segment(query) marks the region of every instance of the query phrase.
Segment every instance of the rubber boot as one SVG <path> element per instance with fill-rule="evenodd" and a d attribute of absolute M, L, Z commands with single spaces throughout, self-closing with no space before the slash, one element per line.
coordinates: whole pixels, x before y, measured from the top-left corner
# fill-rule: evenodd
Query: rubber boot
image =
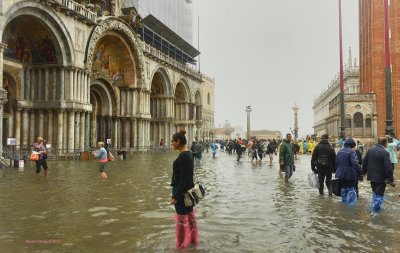
<path fill-rule="evenodd" d="M 196 214 L 194 210 L 192 212 L 188 213 L 188 217 L 190 232 L 191 243 L 194 245 L 198 245 L 199 243 L 198 227 L 196 218 Z"/>
<path fill-rule="evenodd" d="M 183 215 L 177 214 L 176 217 L 176 247 L 182 249 L 187 247 L 190 243 L 191 238 L 190 237 L 190 232 L 189 228 L 188 215 Z"/>
<path fill-rule="evenodd" d="M 372 199 L 372 204 L 371 208 L 372 212 L 376 213 L 380 212 L 383 207 L 384 197 L 383 195 L 380 195 L 373 192 Z"/>

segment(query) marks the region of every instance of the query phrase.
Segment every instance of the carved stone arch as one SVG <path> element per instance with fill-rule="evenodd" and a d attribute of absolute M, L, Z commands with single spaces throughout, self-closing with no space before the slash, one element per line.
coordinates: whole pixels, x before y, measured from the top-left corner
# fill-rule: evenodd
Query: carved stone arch
<path fill-rule="evenodd" d="M 174 89 L 174 95 L 175 95 L 178 84 L 182 84 L 184 88 L 186 101 L 184 102 L 187 102 L 192 103 L 193 99 L 193 97 L 189 83 L 187 79 L 183 77 L 180 77 L 176 83 Z"/>
<path fill-rule="evenodd" d="M 90 89 L 91 91 L 96 88 L 96 86 L 100 87 L 105 96 L 107 97 L 109 116 L 118 116 L 119 114 L 119 102 L 118 104 L 119 99 L 117 95 L 117 93 L 115 89 L 107 79 L 102 77 L 96 76 L 96 78 L 92 80 L 90 87 L 92 87 Z M 100 92 L 100 90 L 97 91 Z"/>
<path fill-rule="evenodd" d="M 151 91 L 152 87 L 151 87 L 153 80 L 153 79 L 157 72 L 158 73 L 163 77 L 164 81 L 164 95 L 172 95 L 171 92 L 172 91 L 170 74 L 168 72 L 165 68 L 159 65 L 160 66 L 157 66 L 151 74 L 150 84 L 150 88 L 149 88 Z"/>
<path fill-rule="evenodd" d="M 94 28 L 89 38 L 85 54 L 85 64 L 87 69 L 92 69 L 93 58 L 95 49 L 97 44 L 104 35 L 109 31 L 113 31 L 119 34 L 127 41 L 131 51 L 133 55 L 135 66 L 137 82 L 137 86 L 143 88 L 147 88 L 146 85 L 146 72 L 145 68 L 144 55 L 140 45 L 141 41 L 140 40 L 135 33 L 126 22 L 118 18 L 114 17 L 106 17 Z"/>
<path fill-rule="evenodd" d="M 4 68 L 3 75 L 4 76 L 8 75 L 11 79 L 12 78 L 15 83 L 13 88 L 15 89 L 15 98 L 18 100 L 22 99 L 22 88 L 23 84 L 20 76 L 16 70 L 9 67 L 10 66 L 4 65 L 3 68 Z"/>
<path fill-rule="evenodd" d="M 71 34 L 69 32 L 61 18 L 54 12 L 49 11 L 47 7 L 41 4 L 34 2 L 22 1 L 24 2 L 19 2 L 11 6 L 4 14 L 0 20 L 0 39 L 3 40 L 3 34 L 8 24 L 17 17 L 25 15 L 34 17 L 42 21 L 52 33 L 57 41 L 62 58 L 62 62 L 58 62 L 65 66 L 72 65 L 75 61 L 75 57 Z"/>

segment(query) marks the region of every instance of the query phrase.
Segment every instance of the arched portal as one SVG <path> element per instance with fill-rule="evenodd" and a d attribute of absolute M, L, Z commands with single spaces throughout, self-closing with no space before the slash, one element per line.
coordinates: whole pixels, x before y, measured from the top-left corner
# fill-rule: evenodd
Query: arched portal
<path fill-rule="evenodd" d="M 110 90 L 109 85 L 103 80 L 94 80 L 91 85 L 90 90 L 90 102 L 92 106 L 92 113 L 89 133 L 91 140 L 91 145 L 96 146 L 99 141 L 107 142 L 107 139 L 112 139 L 112 144 L 118 140 L 114 140 L 113 136 L 115 129 L 113 129 L 113 124 L 112 120 L 113 108 L 116 99 L 114 93 Z"/>
<path fill-rule="evenodd" d="M 171 114 L 170 110 L 171 106 L 171 100 L 169 96 L 169 79 L 167 74 L 164 69 L 160 69 L 155 72 L 152 79 L 150 98 L 150 112 L 151 116 L 150 131 L 150 141 L 156 146 L 160 145 L 162 139 L 164 144 L 166 143 L 169 144 L 170 136 L 170 131 L 171 127 L 170 120 Z"/>
<path fill-rule="evenodd" d="M 31 2 L 21 2 L 10 7 L 0 21 L 0 31 L 1 41 L 8 45 L 4 52 L 4 58 L 2 63 L 5 71 L 11 74 L 13 81 L 6 74 L 9 84 L 8 89 L 10 100 L 5 106 L 5 124 L 3 124 L 3 135 L 16 138 L 16 145 L 31 146 L 35 141 L 37 136 L 41 136 L 54 147 L 65 148 L 66 143 L 64 138 L 68 123 L 64 120 L 63 111 L 48 107 L 47 101 L 57 101 L 64 100 L 65 84 L 65 79 L 69 78 L 70 73 L 66 66 L 70 66 L 74 61 L 74 57 L 71 40 L 62 21 L 53 12 L 49 12 L 42 4 Z M 28 102 L 16 104 L 16 99 Z M 62 120 L 54 120 L 58 114 Z"/>

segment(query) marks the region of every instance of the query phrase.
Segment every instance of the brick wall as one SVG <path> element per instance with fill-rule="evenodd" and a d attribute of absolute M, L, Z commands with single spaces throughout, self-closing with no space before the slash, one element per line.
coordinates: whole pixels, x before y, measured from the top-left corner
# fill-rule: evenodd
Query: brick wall
<path fill-rule="evenodd" d="M 385 131 L 386 109 L 385 105 L 386 101 L 385 91 L 384 52 L 384 13 L 382 0 L 359 0 L 359 28 L 360 50 L 360 88 L 361 92 L 375 92 L 377 101 L 378 133 L 379 136 L 383 135 Z M 393 108 L 394 129 L 396 134 L 400 134 L 400 99 L 400 46 L 400 2 L 391 0 L 390 9 L 390 20 L 391 38 L 390 42 L 391 52 L 392 76 Z"/>

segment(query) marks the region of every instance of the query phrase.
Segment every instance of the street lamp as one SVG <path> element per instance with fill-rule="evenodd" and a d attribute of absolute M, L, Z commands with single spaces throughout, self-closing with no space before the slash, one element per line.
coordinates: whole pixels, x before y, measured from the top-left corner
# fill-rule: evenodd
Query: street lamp
<path fill-rule="evenodd" d="M 250 113 L 252 112 L 251 105 L 248 106 L 247 105 L 245 110 L 247 114 L 247 140 L 250 140 Z"/>
<path fill-rule="evenodd" d="M 341 4 L 341 0 L 339 0 L 339 40 L 340 60 L 340 122 L 340 138 L 343 139 L 345 138 L 345 117 L 344 98 L 344 88 L 343 67 L 343 62 L 342 41 L 342 19 Z"/>
<path fill-rule="evenodd" d="M 388 4 L 388 0 L 384 0 L 384 23 L 385 45 L 385 82 L 386 104 L 386 124 L 385 133 L 386 135 L 395 136 L 395 134 L 393 130 L 393 114 L 392 109 L 393 111 L 392 102 L 392 93 L 391 76 L 390 57 L 389 34 L 389 17 Z"/>
<path fill-rule="evenodd" d="M 294 107 L 292 108 L 294 112 L 294 134 L 296 140 L 298 137 L 298 116 L 299 106 L 295 103 Z"/>

